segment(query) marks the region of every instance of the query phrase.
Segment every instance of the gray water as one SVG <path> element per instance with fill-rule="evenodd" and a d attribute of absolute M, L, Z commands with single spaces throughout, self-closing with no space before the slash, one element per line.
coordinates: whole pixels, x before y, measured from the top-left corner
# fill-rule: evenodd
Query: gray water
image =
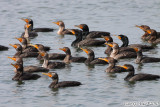
<path fill-rule="evenodd" d="M 130 84 L 123 80 L 127 73 L 115 74 L 110 75 L 104 72 L 107 66 L 95 66 L 94 68 L 90 68 L 82 63 L 72 63 L 64 69 L 54 70 L 50 70 L 58 73 L 59 75 L 60 81 L 71 80 L 79 81 L 83 83 L 83 85 L 76 87 L 71 87 L 55 90 L 50 89 L 48 87 L 52 80 L 48 77 L 39 73 L 42 77 L 35 81 L 25 81 L 21 83 L 11 80 L 14 75 L 13 67 L 9 64 L 14 62 L 6 57 L 15 55 L 15 50 L 8 44 L 19 43 L 14 37 L 19 37 L 24 30 L 24 22 L 20 19 L 23 17 L 29 17 L 33 19 L 35 27 L 49 27 L 57 29 L 53 32 L 45 33 L 38 33 L 39 36 L 31 41 L 34 45 L 38 43 L 49 46 L 53 49 L 49 52 L 64 53 L 58 49 L 66 46 L 70 47 L 73 56 L 88 56 L 82 51 L 77 52 L 75 48 L 71 47 L 71 42 L 76 38 L 71 35 L 66 35 L 62 37 L 56 34 L 58 26 L 51 22 L 61 20 L 65 21 L 66 28 L 74 28 L 74 25 L 85 23 L 89 26 L 91 31 L 95 30 L 108 31 L 112 34 L 124 34 L 128 36 L 131 44 L 136 43 L 148 44 L 141 41 L 140 37 L 144 32 L 134 26 L 143 24 L 148 25 L 153 29 L 160 31 L 160 26 L 159 22 L 160 14 L 160 0 L 87 0 L 83 1 L 79 0 L 0 0 L 0 38 L 0 45 L 4 45 L 9 47 L 9 50 L 0 52 L 0 107 L 12 107 L 10 106 L 23 107 L 70 107 L 118 107 L 123 106 L 129 102 L 133 103 L 135 101 L 136 103 L 140 102 L 145 103 L 149 101 L 157 103 L 160 107 L 160 80 L 156 81 L 151 81 L 137 82 L 134 84 Z M 160 63 L 152 63 L 141 66 L 134 63 L 134 59 L 128 59 L 124 60 L 120 60 L 118 64 L 121 65 L 128 63 L 134 65 L 136 73 L 151 73 L 160 75 Z M 96 57 L 105 57 L 104 51 L 106 47 L 93 47 Z M 38 60 L 34 58 L 24 59 L 24 65 L 34 65 L 41 66 Z M 160 57 L 159 44 L 156 49 L 143 54 L 155 57 Z M 114 41 L 121 45 L 121 41 L 117 37 L 113 37 Z"/>

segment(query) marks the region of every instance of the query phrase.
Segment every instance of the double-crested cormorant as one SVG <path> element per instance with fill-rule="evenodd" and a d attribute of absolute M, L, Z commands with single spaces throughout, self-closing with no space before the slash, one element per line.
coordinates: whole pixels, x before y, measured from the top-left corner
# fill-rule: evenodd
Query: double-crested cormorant
<path fill-rule="evenodd" d="M 66 67 L 65 66 L 65 63 L 63 62 L 51 62 L 49 61 L 49 57 L 47 56 L 49 56 L 47 52 L 40 52 L 40 55 L 43 57 L 44 61 L 42 67 L 49 69 L 62 68 Z"/>
<path fill-rule="evenodd" d="M 132 48 L 137 47 L 142 48 L 142 50 L 154 49 L 154 48 L 155 47 L 146 45 L 138 44 L 132 44 L 128 45 L 129 43 L 128 37 L 124 35 L 119 35 L 117 36 L 123 43 L 121 47 L 128 47 Z"/>
<path fill-rule="evenodd" d="M 48 72 L 50 73 L 41 73 L 48 76 L 52 78 L 53 82 L 49 85 L 49 88 L 56 88 L 69 87 L 77 86 L 82 85 L 81 82 L 75 81 L 67 81 L 59 82 L 59 78 L 57 73 L 53 72 Z"/>
<path fill-rule="evenodd" d="M 143 73 L 135 74 L 135 70 L 133 66 L 129 64 L 124 64 L 126 65 L 121 66 L 126 69 L 129 73 L 124 79 L 124 80 L 132 82 L 133 81 L 137 81 L 150 80 L 155 80 L 160 78 L 160 76 L 158 75 L 149 74 Z"/>
<path fill-rule="evenodd" d="M 22 58 L 27 57 L 36 57 L 40 54 L 36 52 L 22 52 L 22 46 L 19 44 L 13 44 L 15 45 L 10 44 L 11 46 L 15 48 L 17 52 L 16 53 L 14 56 L 15 57 L 24 57 Z"/>
<path fill-rule="evenodd" d="M 106 41 L 108 43 L 112 43 L 113 41 L 112 37 L 108 36 L 102 36 Z M 110 53 L 111 55 L 112 49 L 111 47 L 107 45 L 107 48 L 104 53 L 108 55 L 109 57 Z"/>
<path fill-rule="evenodd" d="M 26 38 L 22 37 L 20 38 L 15 38 L 21 42 L 23 50 L 23 52 L 38 52 L 38 50 L 34 47 L 29 45 L 31 44 L 28 44 Z"/>
<path fill-rule="evenodd" d="M 8 50 L 9 48 L 5 46 L 0 45 L 0 51 Z"/>
<path fill-rule="evenodd" d="M 49 69 L 42 67 L 34 66 L 30 65 L 32 66 L 27 66 L 23 67 L 24 72 L 31 72 L 29 73 L 36 72 L 48 72 L 49 70 Z M 14 58 L 16 57 L 7 57 L 9 58 L 15 61 L 16 61 L 17 64 L 23 64 L 23 59 L 20 57 Z"/>
<path fill-rule="evenodd" d="M 139 26 L 137 25 L 135 26 L 141 29 L 145 32 L 141 37 L 141 39 L 145 41 L 148 40 L 149 35 L 150 34 L 146 31 L 150 29 L 150 27 L 146 25 L 143 25 Z"/>
<path fill-rule="evenodd" d="M 148 57 L 144 56 L 146 57 L 143 57 L 142 50 L 141 48 L 134 48 L 137 53 L 137 57 L 135 63 L 139 63 L 137 64 L 142 63 L 149 63 L 156 62 L 160 62 L 160 58 Z"/>
<path fill-rule="evenodd" d="M 90 65 L 101 64 L 109 64 L 105 61 L 101 60 L 97 58 L 95 58 L 95 56 L 94 51 L 88 48 L 89 49 L 85 49 L 81 48 L 85 53 L 86 51 L 86 53 L 88 57 L 86 61 L 85 62 L 86 65 Z"/>
<path fill-rule="evenodd" d="M 72 46 L 77 46 L 75 47 L 84 46 L 100 46 L 104 45 L 105 41 L 103 40 L 98 40 L 90 38 L 91 39 L 86 39 L 82 40 L 82 31 L 76 30 L 70 30 L 68 31 L 72 32 L 73 36 L 74 34 L 76 38 L 77 39 L 73 41 L 71 45 Z"/>
<path fill-rule="evenodd" d="M 85 38 L 101 38 L 102 35 L 106 36 L 110 36 L 110 33 L 109 32 L 97 31 L 90 31 L 89 33 L 89 29 L 88 25 L 84 24 L 79 24 L 81 25 L 75 25 L 75 27 L 77 27 L 83 30 L 82 34 L 84 37 Z"/>
<path fill-rule="evenodd" d="M 157 32 L 157 31 L 153 29 L 150 29 L 146 31 L 150 34 L 149 35 L 148 43 L 155 44 L 160 43 L 160 37 Z"/>
<path fill-rule="evenodd" d="M 121 52 L 117 43 L 112 42 L 112 43 L 107 44 L 106 42 L 105 44 L 110 46 L 111 48 L 112 46 L 113 51 L 111 52 L 110 57 L 113 57 L 115 59 L 130 58 L 136 58 L 137 54 L 136 56 L 136 52 L 128 51 L 124 50 L 126 51 L 122 51 L 121 49 Z M 134 50 L 134 49 L 133 48 L 133 50 Z"/>
<path fill-rule="evenodd" d="M 52 28 L 33 28 L 33 20 L 29 18 L 26 19 L 22 18 L 22 20 L 24 20 L 27 24 L 31 24 L 31 26 L 29 30 L 35 32 L 53 32 L 54 29 Z"/>
<path fill-rule="evenodd" d="M 59 29 L 57 33 L 59 35 L 63 35 L 68 34 L 72 35 L 73 34 L 69 31 L 67 30 L 69 29 L 65 29 L 65 25 L 63 21 L 56 21 L 58 22 L 53 22 L 53 23 L 58 25 L 59 27 Z"/>
<path fill-rule="evenodd" d="M 24 74 L 23 69 L 23 64 L 19 64 L 18 63 L 14 64 L 10 64 L 15 67 L 17 72 L 16 73 L 14 77 L 11 79 L 16 81 L 29 80 L 35 80 L 41 77 L 40 75 L 36 74 L 29 73 L 25 72 Z"/>
<path fill-rule="evenodd" d="M 55 53 L 50 53 L 48 54 L 49 60 L 53 60 L 57 59 L 62 60 L 64 59 L 66 55 L 65 54 Z M 39 52 L 46 52 L 45 47 L 41 44 L 37 44 L 35 45 L 31 45 L 33 46 L 39 50 Z M 36 58 L 39 60 L 43 60 L 42 56 L 40 55 Z"/>
<path fill-rule="evenodd" d="M 63 51 L 66 53 L 66 58 L 65 56 L 64 60 L 65 63 L 76 62 L 86 62 L 84 61 L 88 58 L 82 57 L 72 57 L 70 49 L 68 47 L 64 47 L 59 49 Z"/>
<path fill-rule="evenodd" d="M 100 58 L 98 59 L 103 60 L 109 63 L 109 65 L 105 71 L 105 72 L 114 73 L 120 73 L 125 71 L 127 70 L 119 66 L 115 66 L 115 65 L 117 61 L 117 60 L 111 57 L 107 57 L 105 58 Z"/>

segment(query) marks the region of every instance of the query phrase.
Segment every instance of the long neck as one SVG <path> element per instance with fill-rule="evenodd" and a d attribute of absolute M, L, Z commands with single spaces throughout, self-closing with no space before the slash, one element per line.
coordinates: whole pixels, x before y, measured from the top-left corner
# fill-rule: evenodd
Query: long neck
<path fill-rule="evenodd" d="M 110 72 L 115 66 L 115 63 L 109 63 L 108 68 L 107 66 L 106 72 Z"/>
<path fill-rule="evenodd" d="M 143 57 L 142 51 L 138 51 L 137 54 L 136 63 L 140 63 Z"/>
<path fill-rule="evenodd" d="M 25 49 L 27 48 L 27 44 L 22 44 L 22 48 Z"/>
<path fill-rule="evenodd" d="M 42 67 L 47 68 L 49 61 L 48 59 L 44 58 L 44 63 L 43 61 Z"/>
<path fill-rule="evenodd" d="M 63 61 L 66 63 L 70 63 L 70 61 L 72 57 L 70 54 L 66 54 L 66 56 Z"/>
<path fill-rule="evenodd" d="M 83 29 L 82 36 L 83 34 L 83 39 L 87 38 L 86 37 L 89 33 L 89 28 L 85 29 Z"/>
<path fill-rule="evenodd" d="M 126 80 L 127 80 L 127 81 L 134 76 L 134 71 L 129 71 L 129 74 L 123 79 Z"/>
<path fill-rule="evenodd" d="M 54 79 L 53 82 L 48 86 L 51 88 L 55 88 L 55 85 L 58 84 L 58 79 Z"/>
<path fill-rule="evenodd" d="M 124 43 L 120 46 L 123 47 L 127 47 L 129 43 L 129 42 L 128 38 L 125 38 L 121 41 Z"/>
<path fill-rule="evenodd" d="M 76 37 L 76 39 L 72 42 L 71 46 L 76 46 L 81 40 L 82 42 L 82 34 L 80 33 L 75 35 Z"/>
<path fill-rule="evenodd" d="M 22 50 L 21 52 L 20 50 L 16 52 L 14 56 L 14 57 L 18 57 L 17 56 L 19 57 L 22 53 Z"/>
<path fill-rule="evenodd" d="M 91 64 L 89 63 L 95 59 L 95 57 L 94 53 L 90 53 L 92 54 L 88 54 L 88 57 L 86 61 L 84 62 L 87 64 Z"/>
<path fill-rule="evenodd" d="M 110 55 L 110 54 L 112 50 L 113 49 L 109 46 L 107 46 L 107 50 L 106 48 L 105 52 L 109 57 Z"/>
<path fill-rule="evenodd" d="M 62 33 L 65 29 L 65 25 L 63 26 L 59 26 L 59 30 L 58 30 L 57 34 L 62 35 Z"/>
<path fill-rule="evenodd" d="M 119 52 L 119 48 L 118 47 L 116 48 L 112 48 L 113 50 L 110 56 L 111 57 L 115 57 Z"/>
<path fill-rule="evenodd" d="M 28 28 L 26 28 L 25 31 L 24 38 L 26 38 L 28 45 L 30 43 L 29 36 Z"/>

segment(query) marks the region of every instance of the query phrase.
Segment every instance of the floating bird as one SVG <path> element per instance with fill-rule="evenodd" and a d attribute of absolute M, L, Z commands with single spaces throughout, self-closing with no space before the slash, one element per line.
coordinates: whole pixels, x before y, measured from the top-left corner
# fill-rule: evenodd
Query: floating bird
<path fill-rule="evenodd" d="M 65 81 L 59 82 L 59 78 L 57 73 L 53 72 L 48 72 L 50 73 L 41 73 L 48 76 L 52 78 L 53 82 L 49 85 L 49 88 L 59 88 L 70 87 L 82 85 L 81 82 L 75 81 Z"/>

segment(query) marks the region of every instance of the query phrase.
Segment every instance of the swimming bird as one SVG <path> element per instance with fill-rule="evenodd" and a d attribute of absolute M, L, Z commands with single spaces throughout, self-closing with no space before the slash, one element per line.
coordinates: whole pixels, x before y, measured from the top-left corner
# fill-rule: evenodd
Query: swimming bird
<path fill-rule="evenodd" d="M 133 66 L 130 64 L 124 64 L 122 67 L 126 69 L 129 73 L 124 79 L 124 80 L 129 81 L 131 82 L 136 81 L 151 80 L 155 80 L 160 78 L 160 76 L 158 75 L 149 74 L 143 73 L 135 74 L 135 70 Z"/>
<path fill-rule="evenodd" d="M 52 78 L 53 82 L 49 85 L 49 88 L 59 88 L 70 87 L 82 85 L 81 82 L 75 81 L 65 81 L 59 82 L 59 78 L 57 73 L 53 72 L 48 72 L 50 73 L 43 73 L 41 74 L 46 75 Z"/>
<path fill-rule="evenodd" d="M 108 64 L 109 62 L 109 65 L 105 71 L 105 72 L 112 73 L 120 73 L 125 71 L 127 70 L 122 67 L 118 66 L 116 66 L 117 60 L 111 57 L 107 57 L 105 58 L 98 58 L 98 59 L 106 61 Z"/>
<path fill-rule="evenodd" d="M 70 49 L 68 47 L 64 47 L 59 49 L 63 51 L 66 53 L 66 56 L 63 61 L 66 63 L 75 62 L 86 62 L 84 61 L 88 58 L 82 57 L 72 57 Z"/>
<path fill-rule="evenodd" d="M 43 58 L 44 59 L 42 67 L 49 69 L 63 68 L 65 67 L 65 63 L 63 62 L 50 62 L 49 60 L 48 53 L 46 52 L 40 52 L 40 54 Z"/>
<path fill-rule="evenodd" d="M 9 44 L 10 45 L 15 48 L 17 52 L 15 54 L 13 57 L 24 57 L 22 58 L 29 57 L 36 57 L 40 54 L 39 53 L 35 52 L 22 52 L 22 46 L 19 44 L 13 44 L 15 45 Z"/>
<path fill-rule="evenodd" d="M 48 53 L 48 56 L 49 60 L 57 60 L 55 59 L 63 60 L 64 59 L 66 55 L 65 54 L 57 53 Z M 46 51 L 45 47 L 41 44 L 34 44 L 36 45 L 31 45 L 38 49 L 39 52 L 46 52 Z M 43 60 L 42 56 L 39 54 L 37 58 L 39 60 Z"/>
<path fill-rule="evenodd" d="M 149 39 L 147 41 L 149 42 L 147 43 L 156 44 L 160 43 L 160 37 L 157 32 L 157 31 L 153 29 L 149 29 L 148 31 L 147 29 L 147 33 L 151 34 L 149 35 Z"/>
<path fill-rule="evenodd" d="M 87 24 L 82 24 L 78 25 L 75 25 L 75 27 L 77 27 L 83 30 L 82 35 L 85 36 L 83 37 L 87 39 L 90 38 L 101 38 L 102 35 L 106 36 L 110 36 L 110 33 L 109 32 L 99 31 L 89 31 L 89 28 Z"/>
<path fill-rule="evenodd" d="M 88 48 L 85 49 L 81 48 L 85 53 L 86 51 L 86 53 L 88 57 L 86 61 L 85 62 L 86 65 L 90 65 L 101 64 L 109 64 L 105 61 L 101 60 L 97 58 L 95 58 L 95 56 L 94 51 Z"/>
<path fill-rule="evenodd" d="M 0 45 L 0 51 L 8 50 L 9 48 L 5 46 Z"/>
<path fill-rule="evenodd" d="M 142 49 L 143 50 L 155 49 L 154 48 L 153 46 L 139 44 L 133 44 L 127 45 L 129 44 L 129 40 L 127 36 L 123 35 L 119 35 L 115 37 L 119 37 L 117 38 L 120 39 L 123 43 L 121 47 L 127 47 L 131 48 L 138 47 Z"/>
<path fill-rule="evenodd" d="M 72 32 L 73 36 L 74 34 L 76 38 L 72 43 L 71 46 L 79 47 L 82 46 L 103 46 L 105 42 L 104 40 L 98 40 L 90 38 L 91 39 L 84 39 L 83 41 L 82 36 L 82 31 L 76 30 L 70 30 L 68 31 Z"/>
<path fill-rule="evenodd" d="M 63 21 L 56 21 L 58 22 L 53 22 L 53 23 L 58 25 L 59 27 L 59 29 L 57 33 L 59 35 L 63 35 L 68 34 L 72 35 L 72 33 L 66 29 L 65 30 L 65 25 Z"/>
<path fill-rule="evenodd" d="M 137 64 L 142 63 L 149 63 L 156 62 L 160 62 L 160 58 L 151 57 L 147 57 L 145 56 L 144 58 L 142 51 L 142 49 L 140 48 L 134 48 L 137 53 L 137 57 L 135 61 L 135 63 L 139 63 Z"/>
<path fill-rule="evenodd" d="M 23 65 L 21 64 L 16 64 L 18 63 L 14 64 L 10 64 L 15 67 L 17 72 L 16 73 L 14 77 L 11 79 L 16 81 L 29 80 L 35 80 L 41 77 L 40 75 L 36 74 L 29 73 L 25 72 L 23 72 Z"/>
<path fill-rule="evenodd" d="M 28 72 L 30 73 L 37 72 L 47 72 L 50 70 L 43 67 L 36 66 L 30 65 L 32 66 L 27 66 L 23 67 L 24 72 Z M 15 57 L 17 58 L 13 57 L 9 57 L 7 58 L 14 60 L 12 61 L 16 61 L 16 64 L 22 64 L 23 66 L 23 59 L 20 57 Z M 16 70 L 16 72 L 17 72 L 17 71 Z"/>
<path fill-rule="evenodd" d="M 33 20 L 29 18 L 24 19 L 26 18 L 22 18 L 22 20 L 24 20 L 27 24 L 31 24 L 31 26 L 29 30 L 33 32 L 53 32 L 54 29 L 52 28 L 35 28 L 33 27 L 34 23 L 33 25 Z"/>
<path fill-rule="evenodd" d="M 115 59 L 130 58 L 136 58 L 137 57 L 136 52 L 128 51 L 122 51 L 121 49 L 121 52 L 117 43 L 111 42 L 113 43 L 105 43 L 105 44 L 110 46 L 111 48 L 112 46 L 113 51 L 111 52 L 110 57 L 113 57 Z"/>
<path fill-rule="evenodd" d="M 141 39 L 145 41 L 148 40 L 149 35 L 150 34 L 146 31 L 150 29 L 150 27 L 146 25 L 142 25 L 140 26 L 136 25 L 135 27 L 137 27 L 141 29 L 145 32 L 141 37 Z"/>

